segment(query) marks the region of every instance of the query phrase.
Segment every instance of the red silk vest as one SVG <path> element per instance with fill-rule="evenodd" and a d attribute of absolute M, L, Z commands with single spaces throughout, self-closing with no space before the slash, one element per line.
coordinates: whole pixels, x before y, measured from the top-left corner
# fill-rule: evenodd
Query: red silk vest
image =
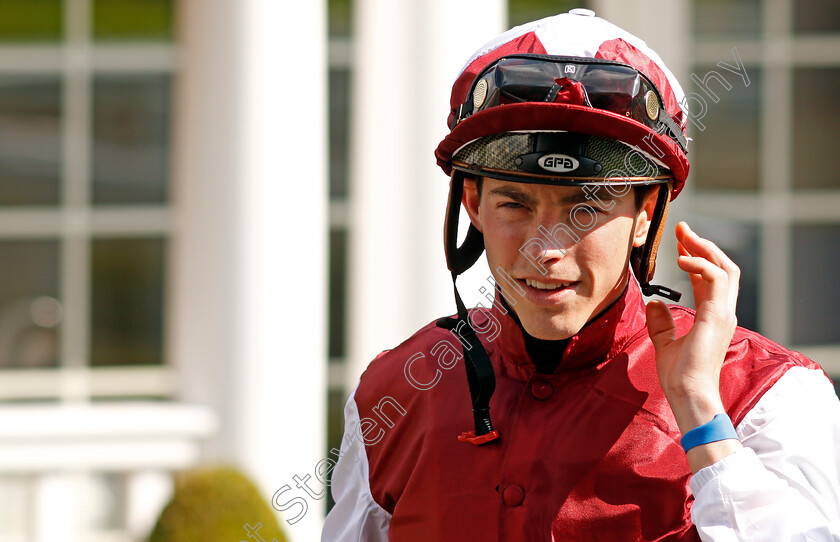
<path fill-rule="evenodd" d="M 700 540 L 690 520 L 690 471 L 679 441 L 681 435 L 656 377 L 654 350 L 646 331 L 644 306 L 637 283 L 631 279 L 623 297 L 569 340 L 559 368 L 551 375 L 537 374 L 526 350 L 521 328 L 499 303 L 490 309 L 474 309 L 472 320 L 496 371 L 496 390 L 491 401 L 491 416 L 501 439 L 482 447 L 458 441 L 459 434 L 473 428 L 470 399 L 459 340 L 451 331 L 429 324 L 396 348 L 379 355 L 364 373 L 355 395 L 366 445 L 371 493 L 379 505 L 392 514 L 389 540 L 400 542 L 454 541 L 623 541 Z M 736 425 L 788 368 L 795 366 L 817 367 L 813 362 L 753 332 L 738 327 L 728 352 L 721 378 L 721 394 L 728 413 Z M 681 337 L 693 324 L 694 312 L 686 308 L 670 307 Z"/>

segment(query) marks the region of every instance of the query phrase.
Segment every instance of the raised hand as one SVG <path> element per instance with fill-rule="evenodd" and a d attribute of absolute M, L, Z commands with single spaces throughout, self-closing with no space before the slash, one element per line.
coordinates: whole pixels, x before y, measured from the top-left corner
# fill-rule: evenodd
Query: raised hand
<path fill-rule="evenodd" d="M 659 381 L 683 434 L 711 420 L 716 414 L 724 412 L 719 390 L 720 371 L 737 323 L 735 312 L 737 300 L 740 270 L 714 243 L 699 236 L 684 222 L 680 222 L 676 229 L 679 253 L 678 266 L 689 274 L 695 301 L 696 313 L 694 324 L 687 334 L 678 338 L 672 316 L 666 304 L 657 300 L 647 304 L 647 327 L 656 352 L 656 365 Z M 692 448 L 687 455 L 693 472 L 740 448 L 740 443 L 734 440 L 726 440 Z"/>

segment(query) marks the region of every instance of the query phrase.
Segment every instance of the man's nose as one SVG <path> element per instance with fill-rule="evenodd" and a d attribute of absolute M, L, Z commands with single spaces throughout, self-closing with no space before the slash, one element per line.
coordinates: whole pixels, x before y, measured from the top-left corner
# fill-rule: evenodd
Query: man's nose
<path fill-rule="evenodd" d="M 541 221 L 532 233 L 532 237 L 520 248 L 520 252 L 543 274 L 547 273 L 546 267 L 565 257 L 569 250 L 580 238 L 574 229 L 562 222 Z"/>
<path fill-rule="evenodd" d="M 555 216 L 544 219 L 540 222 L 536 229 L 536 235 L 545 240 L 545 246 L 543 250 L 543 258 L 550 258 L 563 257 L 574 244 L 580 241 L 580 232 L 576 231 L 575 227 L 569 224 L 569 220 L 561 220 Z"/>

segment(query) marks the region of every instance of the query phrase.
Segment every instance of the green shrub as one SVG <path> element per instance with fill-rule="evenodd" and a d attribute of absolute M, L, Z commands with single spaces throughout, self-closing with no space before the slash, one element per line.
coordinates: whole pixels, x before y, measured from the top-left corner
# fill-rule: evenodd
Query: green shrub
<path fill-rule="evenodd" d="M 238 470 L 228 467 L 218 467 L 187 472 L 177 476 L 173 498 L 163 510 L 149 538 L 149 542 L 236 542 L 244 540 L 251 542 L 245 529 L 245 524 L 255 527 L 261 523 L 258 533 L 266 542 L 271 542 L 276 538 L 277 542 L 287 542 L 272 510 L 266 503 L 253 483 Z"/>

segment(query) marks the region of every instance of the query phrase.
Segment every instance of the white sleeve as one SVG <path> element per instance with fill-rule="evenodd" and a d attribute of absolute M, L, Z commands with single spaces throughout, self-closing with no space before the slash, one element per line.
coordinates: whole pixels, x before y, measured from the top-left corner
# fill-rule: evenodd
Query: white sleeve
<path fill-rule="evenodd" d="M 695 498 L 691 518 L 704 542 L 748 541 L 753 542 L 840 542 L 840 403 L 831 384 L 821 371 L 797 367 L 787 371 L 747 414 L 735 431 L 746 448 L 695 473 L 690 482 Z"/>
<path fill-rule="evenodd" d="M 387 542 L 388 534 L 391 515 L 376 502 L 372 496 L 369 481 L 369 470 L 366 452 L 357 435 L 356 429 L 360 423 L 360 419 L 353 391 L 344 408 L 345 426 L 345 433 L 342 441 L 339 460 L 332 472 L 331 487 L 335 505 L 327 516 L 321 538 L 322 542 Z"/>

